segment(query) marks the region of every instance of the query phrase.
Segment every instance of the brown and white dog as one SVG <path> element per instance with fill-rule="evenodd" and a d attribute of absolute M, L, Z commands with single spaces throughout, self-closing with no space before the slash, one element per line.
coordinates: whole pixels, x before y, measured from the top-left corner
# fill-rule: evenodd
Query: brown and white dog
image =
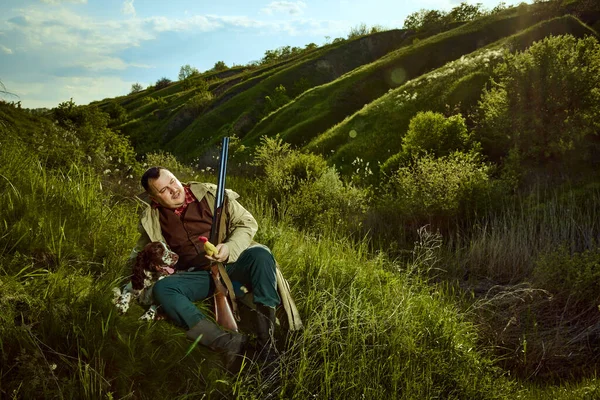
<path fill-rule="evenodd" d="M 151 307 L 139 318 L 146 321 L 155 320 L 157 313 L 157 307 L 153 302 L 152 289 L 155 282 L 171 274 L 176 273 L 174 267 L 178 260 L 178 255 L 170 250 L 163 242 L 151 242 L 145 246 L 143 250 L 139 252 L 132 270 L 131 282 L 126 285 L 121 289 L 117 288 L 112 289 L 115 294 L 114 302 L 119 312 L 124 313 L 128 311 L 131 302 L 135 299 L 142 305 L 148 305 Z"/>

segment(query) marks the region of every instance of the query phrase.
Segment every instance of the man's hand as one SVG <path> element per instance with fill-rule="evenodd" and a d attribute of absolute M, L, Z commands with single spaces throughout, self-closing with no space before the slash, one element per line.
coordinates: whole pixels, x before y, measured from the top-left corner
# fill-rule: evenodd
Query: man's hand
<path fill-rule="evenodd" d="M 228 247 L 225 243 L 221 243 L 221 244 L 216 245 L 217 251 L 218 249 L 218 254 L 213 256 L 210 256 L 206 255 L 205 257 L 210 260 L 218 262 L 225 263 L 229 257 L 229 251 Z"/>

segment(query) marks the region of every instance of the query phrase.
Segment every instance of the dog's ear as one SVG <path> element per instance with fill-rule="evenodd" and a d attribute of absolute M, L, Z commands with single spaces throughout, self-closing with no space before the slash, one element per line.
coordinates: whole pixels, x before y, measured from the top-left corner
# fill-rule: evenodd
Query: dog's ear
<path fill-rule="evenodd" d="M 138 253 L 132 269 L 132 273 L 131 280 L 133 289 L 139 290 L 144 287 L 144 277 L 145 279 L 144 270 L 144 266 L 149 262 L 148 257 L 148 251 L 145 249 Z"/>

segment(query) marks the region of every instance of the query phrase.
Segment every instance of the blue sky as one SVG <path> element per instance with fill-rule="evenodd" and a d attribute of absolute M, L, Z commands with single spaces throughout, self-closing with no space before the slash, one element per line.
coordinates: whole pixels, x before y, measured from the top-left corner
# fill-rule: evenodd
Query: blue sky
<path fill-rule="evenodd" d="M 223 61 L 229 66 L 261 59 L 265 51 L 286 45 L 302 47 L 312 42 L 322 46 L 328 38 L 346 37 L 351 28 L 362 23 L 400 29 L 407 15 L 420 9 L 448 10 L 459 4 L 461 0 L 424 0 L 416 1 L 394 0 L 305 0 L 265 1 L 239 0 L 229 1 L 173 0 L 1 0 L 0 5 L 0 78 L 7 90 L 19 96 L 7 100 L 19 100 L 27 108 L 52 107 L 71 98 L 78 104 L 86 104 L 92 101 L 127 94 L 133 83 L 139 82 L 145 87 L 163 76 L 175 80 L 182 65 L 189 64 L 203 71 L 212 68 L 217 61 Z M 469 2 L 482 3 L 485 8 L 493 8 L 500 1 L 482 0 Z M 506 0 L 507 6 L 519 2 Z"/>

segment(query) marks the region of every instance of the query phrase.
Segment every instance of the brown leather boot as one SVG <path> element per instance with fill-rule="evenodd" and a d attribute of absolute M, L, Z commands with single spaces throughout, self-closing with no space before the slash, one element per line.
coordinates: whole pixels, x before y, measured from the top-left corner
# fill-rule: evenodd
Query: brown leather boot
<path fill-rule="evenodd" d="M 226 331 L 222 330 L 219 326 L 209 320 L 203 319 L 190 329 L 186 333 L 187 338 L 194 341 L 200 337 L 199 342 L 212 350 L 222 354 L 225 366 L 229 371 L 233 372 L 239 369 L 239 364 L 246 350 L 248 342 L 247 336 L 239 333 Z"/>

